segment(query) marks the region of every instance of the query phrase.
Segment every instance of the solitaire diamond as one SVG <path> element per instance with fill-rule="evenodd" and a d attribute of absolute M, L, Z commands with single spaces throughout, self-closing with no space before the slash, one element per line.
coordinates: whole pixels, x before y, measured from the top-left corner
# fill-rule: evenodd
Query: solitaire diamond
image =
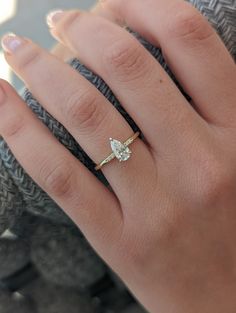
<path fill-rule="evenodd" d="M 129 159 L 132 152 L 131 151 L 129 148 L 119 141 L 115 139 L 110 138 L 110 142 L 111 148 L 116 157 L 120 162 L 123 161 L 127 161 Z"/>

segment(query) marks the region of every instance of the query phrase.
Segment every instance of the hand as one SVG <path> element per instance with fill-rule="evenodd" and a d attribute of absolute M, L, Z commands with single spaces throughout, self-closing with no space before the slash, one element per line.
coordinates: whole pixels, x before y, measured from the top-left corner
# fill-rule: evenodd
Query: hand
<path fill-rule="evenodd" d="M 190 5 L 180 0 L 150 1 L 148 6 L 141 0 L 129 0 L 124 7 L 121 0 L 104 2 L 104 10 L 117 13 L 132 28 L 163 49 L 165 57 L 179 81 L 193 100 L 193 107 L 188 103 L 160 65 L 131 34 L 105 18 L 91 13 L 75 11 L 61 12 L 51 17 L 51 34 L 78 56 L 81 61 L 104 79 L 142 130 L 148 143 L 137 138 L 131 146 L 132 156 L 127 162 L 112 161 L 101 169 L 114 191 L 109 190 L 68 151 L 63 147 L 6 82 L 1 81 L 0 122 L 0 132 L 17 159 L 35 182 L 51 196 L 77 224 L 93 246 L 108 264 L 117 272 L 140 302 L 151 312 L 200 313 L 232 313 L 236 311 L 236 246 L 236 196 L 235 192 L 236 174 L 236 90 L 235 86 L 236 76 L 235 65 L 227 50 L 215 32 L 204 18 Z M 115 108 L 101 95 L 97 89 L 70 67 L 26 38 L 8 36 L 3 38 L 6 60 L 48 112 L 63 124 L 93 160 L 97 164 L 110 153 L 109 136 L 123 141 L 133 134 L 132 129 Z"/>

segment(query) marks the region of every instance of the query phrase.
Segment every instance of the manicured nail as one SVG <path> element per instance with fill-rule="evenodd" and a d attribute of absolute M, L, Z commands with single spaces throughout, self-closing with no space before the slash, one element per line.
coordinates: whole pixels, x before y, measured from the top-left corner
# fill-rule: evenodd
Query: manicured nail
<path fill-rule="evenodd" d="M 50 12 L 49 13 L 47 16 L 46 20 L 48 25 L 50 26 L 48 27 L 54 27 L 59 20 L 60 20 L 63 15 L 64 11 L 60 9 L 56 9 L 58 10 L 54 10 Z"/>
<path fill-rule="evenodd" d="M 8 33 L 4 35 L 1 40 L 1 44 L 4 50 L 9 53 L 11 54 L 15 52 L 23 43 L 24 42 L 23 38 L 22 38 L 18 36 L 13 33 Z"/>

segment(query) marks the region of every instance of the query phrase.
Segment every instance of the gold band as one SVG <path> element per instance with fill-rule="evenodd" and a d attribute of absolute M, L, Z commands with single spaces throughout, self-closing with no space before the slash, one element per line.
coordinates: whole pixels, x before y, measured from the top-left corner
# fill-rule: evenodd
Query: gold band
<path fill-rule="evenodd" d="M 109 162 L 115 158 L 117 157 L 115 155 L 113 151 L 111 154 L 98 164 L 96 165 L 95 170 L 98 170 L 102 168 L 102 166 Z M 123 143 L 126 147 L 130 145 L 140 134 L 140 132 L 138 131 L 135 133 L 130 137 Z"/>

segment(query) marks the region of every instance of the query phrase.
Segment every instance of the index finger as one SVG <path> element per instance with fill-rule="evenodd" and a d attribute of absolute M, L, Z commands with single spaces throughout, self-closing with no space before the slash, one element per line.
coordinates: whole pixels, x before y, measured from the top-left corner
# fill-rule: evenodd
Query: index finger
<path fill-rule="evenodd" d="M 5 141 L 20 164 L 31 177 L 72 219 L 79 227 L 94 247 L 99 251 L 115 242 L 121 230 L 122 219 L 120 207 L 114 194 L 109 190 L 53 136 L 49 129 L 41 122 L 7 82 L 0 80 L 0 132 Z M 105 249 L 102 255 L 105 255 Z"/>

